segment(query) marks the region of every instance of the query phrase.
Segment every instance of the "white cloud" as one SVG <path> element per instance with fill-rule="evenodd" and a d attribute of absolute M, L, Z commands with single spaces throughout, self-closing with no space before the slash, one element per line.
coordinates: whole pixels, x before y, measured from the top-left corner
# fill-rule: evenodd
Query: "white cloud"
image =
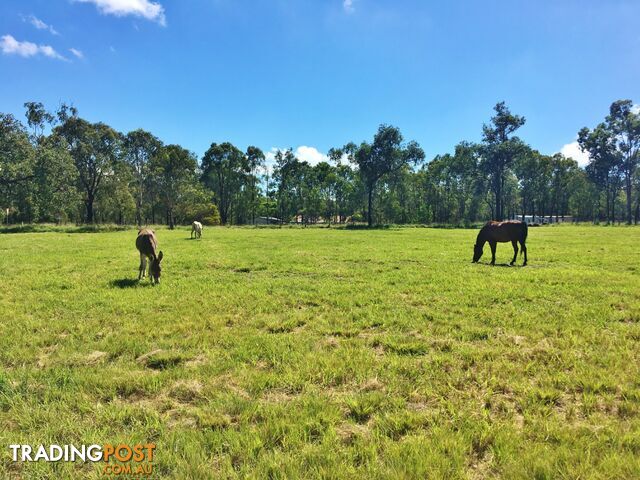
<path fill-rule="evenodd" d="M 269 152 L 265 152 L 265 163 L 262 174 L 272 175 L 274 170 L 276 153 L 279 151 L 283 151 L 286 149 L 281 149 L 274 147 L 272 147 Z"/>
<path fill-rule="evenodd" d="M 560 151 L 561 154 L 568 158 L 573 158 L 581 167 L 585 167 L 589 162 L 589 157 L 588 153 L 582 151 L 577 141 L 564 145 Z"/>
<path fill-rule="evenodd" d="M 329 162 L 328 156 L 322 153 L 314 147 L 304 146 L 298 146 L 293 152 L 296 158 L 300 161 L 305 161 L 314 166 L 321 162 Z M 275 163 L 275 157 L 278 151 L 286 152 L 286 149 L 272 147 L 269 151 L 265 153 L 266 165 L 272 167 Z"/>
<path fill-rule="evenodd" d="M 329 162 L 328 156 L 318 151 L 315 147 L 303 146 L 299 146 L 294 153 L 297 158 L 301 161 L 305 161 L 312 165 L 316 165 L 321 162 Z"/>
<path fill-rule="evenodd" d="M 82 51 L 79 50 L 74 48 L 70 48 L 69 50 L 73 55 L 79 59 L 84 59 L 84 55 Z"/>
<path fill-rule="evenodd" d="M 28 21 L 33 26 L 37 29 L 41 30 L 45 30 L 49 31 L 52 35 L 59 35 L 59 32 L 55 30 L 55 28 L 51 25 L 49 25 L 33 15 L 29 15 L 28 17 L 22 17 L 24 21 Z"/>
<path fill-rule="evenodd" d="M 632 112 L 636 114 L 640 114 L 640 105 L 634 105 L 631 109 Z"/>
<path fill-rule="evenodd" d="M 346 13 L 351 13 L 355 12 L 354 1 L 355 0 L 343 0 L 343 7 Z"/>
<path fill-rule="evenodd" d="M 0 38 L 0 49 L 4 55 L 18 55 L 27 58 L 39 55 L 43 55 L 52 58 L 67 61 L 67 59 L 58 53 L 53 47 L 46 45 L 40 45 L 26 41 L 19 41 L 10 35 L 5 35 Z"/>
<path fill-rule="evenodd" d="M 94 3 L 98 9 L 102 14 L 119 16 L 119 17 L 131 15 L 144 18 L 148 20 L 156 22 L 163 26 L 167 25 L 164 8 L 161 4 L 148 0 L 75 0 L 73 1 L 84 3 Z"/>

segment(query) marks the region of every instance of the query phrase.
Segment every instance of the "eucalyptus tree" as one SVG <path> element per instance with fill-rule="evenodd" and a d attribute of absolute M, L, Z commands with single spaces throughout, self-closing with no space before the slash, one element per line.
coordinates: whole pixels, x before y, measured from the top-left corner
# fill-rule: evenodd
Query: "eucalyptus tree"
<path fill-rule="evenodd" d="M 346 158 L 345 151 L 341 148 L 331 148 L 327 155 L 331 163 L 336 165 L 333 166 L 334 198 L 334 213 L 337 217 L 338 223 L 342 222 L 343 217 L 346 218 L 349 214 L 353 213 L 352 209 L 348 206 L 349 200 L 352 195 L 354 188 L 353 170 L 348 163 L 343 162 Z"/>
<path fill-rule="evenodd" d="M 265 160 L 266 158 L 264 153 L 260 148 L 253 146 L 249 146 L 246 151 L 246 160 L 250 173 L 251 191 L 250 207 L 252 224 L 255 224 L 256 214 L 256 210 L 258 206 L 258 202 L 257 198 L 259 193 L 258 186 L 258 171 L 265 166 Z"/>
<path fill-rule="evenodd" d="M 0 205 L 4 212 L 10 212 L 18 206 L 27 183 L 34 178 L 34 162 L 35 150 L 29 140 L 29 136 L 23 124 L 10 114 L 0 114 Z M 18 213 L 22 209 L 18 208 Z"/>
<path fill-rule="evenodd" d="M 136 191 L 131 189 L 131 184 L 134 183 L 134 171 L 132 166 L 123 158 L 115 161 L 109 171 L 104 177 L 101 188 L 96 198 L 95 215 L 100 222 L 111 221 L 121 225 L 131 223 L 135 220 L 136 212 Z"/>
<path fill-rule="evenodd" d="M 513 168 L 519 184 L 522 220 L 526 214 L 530 214 L 534 217 L 539 216 L 543 216 L 547 213 L 551 184 L 552 169 L 551 158 L 543 154 L 526 146 L 518 156 Z"/>
<path fill-rule="evenodd" d="M 455 207 L 450 197 L 450 179 L 447 170 L 448 165 L 451 161 L 451 154 L 438 155 L 432 160 L 428 164 L 425 169 L 426 174 L 424 178 L 425 182 L 424 186 L 426 191 L 427 196 L 426 200 L 431 207 L 432 221 L 440 223 L 444 223 L 452 221 L 451 215 Z"/>
<path fill-rule="evenodd" d="M 286 150 L 278 150 L 275 154 L 275 163 L 273 171 L 273 179 L 276 189 L 275 195 L 279 219 L 281 224 L 285 221 L 285 217 L 289 218 L 293 212 L 292 210 L 294 197 L 292 190 L 294 184 L 297 164 L 299 162 L 291 148 Z"/>
<path fill-rule="evenodd" d="M 197 181 L 196 174 L 197 162 L 195 154 L 177 145 L 168 145 L 160 148 L 150 163 L 150 171 L 165 210 L 167 223 L 172 230 L 176 222 L 175 215 L 176 209 L 192 184 Z"/>
<path fill-rule="evenodd" d="M 323 213 L 323 199 L 321 181 L 321 173 L 304 160 L 295 164 L 293 184 L 297 207 L 293 214 L 301 216 L 301 221 L 305 226 L 310 223 L 316 223 L 318 219 Z"/>
<path fill-rule="evenodd" d="M 297 220 L 299 216 L 301 221 L 305 225 L 316 220 L 321 213 L 320 194 L 316 173 L 309 163 L 305 161 L 299 161 L 289 149 L 276 155 L 276 168 L 274 172 L 274 177 L 278 183 L 278 199 L 281 206 L 282 220 L 287 220 L 293 217 Z"/>
<path fill-rule="evenodd" d="M 317 188 L 320 199 L 320 213 L 327 221 L 330 227 L 333 218 L 336 214 L 336 191 L 338 184 L 338 178 L 336 168 L 327 162 L 321 162 L 313 168 L 314 178 L 317 184 Z"/>
<path fill-rule="evenodd" d="M 468 224 L 476 219 L 479 208 L 479 204 L 481 200 L 477 194 L 478 190 L 478 183 L 480 154 L 478 145 L 465 141 L 461 141 L 455 148 L 454 154 L 451 159 L 451 163 L 448 169 L 457 202 L 458 220 Z"/>
<path fill-rule="evenodd" d="M 333 189 L 334 200 L 335 206 L 334 210 L 339 224 L 355 213 L 361 201 L 362 195 L 360 192 L 362 185 L 360 177 L 354 169 L 349 159 L 349 153 L 353 153 L 356 145 L 350 144 L 342 148 L 331 148 L 328 152 L 329 161 L 334 164 L 333 169 L 332 179 L 334 183 Z"/>
<path fill-rule="evenodd" d="M 32 129 L 34 139 L 36 144 L 44 135 L 45 124 L 53 124 L 55 118 L 53 114 L 49 113 L 41 102 L 25 102 L 24 106 L 26 110 L 26 116 L 28 124 Z"/>
<path fill-rule="evenodd" d="M 135 219 L 138 226 L 141 226 L 143 222 L 143 213 L 145 194 L 145 187 L 148 183 L 149 167 L 151 160 L 158 152 L 162 146 L 162 142 L 156 137 L 150 133 L 142 129 L 138 129 L 127 133 L 124 137 L 124 151 L 125 157 L 130 166 L 132 167 L 136 192 L 135 197 Z"/>
<path fill-rule="evenodd" d="M 366 189 L 367 203 L 367 223 L 370 228 L 373 224 L 373 198 L 376 186 L 380 180 L 386 175 L 398 172 L 404 167 L 416 165 L 424 160 L 425 156 L 421 147 L 414 140 L 406 144 L 399 129 L 393 126 L 382 124 L 375 135 L 372 143 L 363 142 L 357 147 L 353 144 L 349 144 L 344 147 L 353 163 L 357 165 Z"/>
<path fill-rule="evenodd" d="M 616 148 L 615 140 L 611 132 L 603 122 L 591 131 L 586 127 L 580 130 L 578 140 L 581 150 L 589 154 L 589 162 L 586 171 L 590 179 L 595 185 L 599 192 L 605 196 L 605 217 L 608 223 L 613 223 L 615 219 L 615 212 L 616 200 L 621 182 L 621 173 L 622 163 Z"/>
<path fill-rule="evenodd" d="M 66 111 L 59 114 L 61 124 L 54 129 L 54 134 L 58 135 L 65 140 L 69 152 L 77 169 L 79 182 L 84 194 L 85 212 L 85 222 L 94 224 L 94 203 L 105 175 L 113 170 L 114 164 L 121 154 L 122 140 L 120 134 L 104 123 L 91 123 L 78 117 L 75 110 L 68 116 Z"/>
<path fill-rule="evenodd" d="M 524 117 L 512 114 L 504 102 L 499 102 L 494 108 L 495 114 L 491 119 L 490 124 L 483 125 L 483 156 L 481 167 L 489 177 L 490 185 L 495 201 L 495 220 L 503 220 L 504 216 L 505 187 L 508 174 L 518 154 L 524 150 L 524 144 L 518 137 L 512 136 L 514 132 L 524 125 L 526 121 Z"/>
<path fill-rule="evenodd" d="M 628 224 L 632 224 L 632 198 L 633 182 L 634 176 L 640 162 L 640 111 L 635 110 L 632 100 L 618 100 L 611 105 L 609 114 L 606 118 L 606 127 L 611 134 L 614 146 L 617 151 L 620 163 L 620 168 L 623 179 L 626 198 L 626 219 Z"/>
<path fill-rule="evenodd" d="M 33 178 L 33 167 L 34 149 L 29 140 L 28 134 L 23 124 L 12 115 L 0 113 L 0 188 L 6 191 L 13 185 L 29 180 Z"/>
<path fill-rule="evenodd" d="M 574 191 L 571 189 L 573 177 L 579 168 L 577 162 L 571 158 L 567 158 L 563 155 L 559 153 L 554 155 L 550 158 L 551 170 L 551 179 L 550 194 L 552 201 L 552 208 L 548 215 L 554 215 L 557 221 L 560 217 L 564 218 L 568 214 L 570 202 L 570 197 Z"/>
<path fill-rule="evenodd" d="M 34 176 L 32 186 L 39 221 L 50 221 L 59 223 L 76 217 L 77 207 L 81 201 L 81 196 L 77 188 L 78 178 L 78 171 L 68 150 L 67 151 L 65 140 L 55 134 L 41 138 L 35 149 Z"/>
<path fill-rule="evenodd" d="M 228 224 L 231 219 L 231 211 L 234 200 L 238 198 L 238 194 L 241 190 L 250 171 L 248 159 L 243 152 L 229 142 L 219 144 L 213 143 L 204 155 L 201 166 L 202 172 L 201 178 L 203 183 L 214 192 L 215 202 L 218 208 L 223 226 Z"/>
<path fill-rule="evenodd" d="M 478 181 L 481 177 L 478 171 L 478 165 L 480 158 L 478 145 L 468 142 L 460 142 L 455 148 L 454 154 L 437 155 L 426 167 L 426 177 L 422 179 L 432 183 L 428 190 L 435 204 L 434 215 L 438 222 L 469 223 L 476 219 L 479 209 L 479 205 L 482 199 L 478 192 L 483 190 L 478 185 Z M 424 180 L 417 185 L 424 184 Z"/>

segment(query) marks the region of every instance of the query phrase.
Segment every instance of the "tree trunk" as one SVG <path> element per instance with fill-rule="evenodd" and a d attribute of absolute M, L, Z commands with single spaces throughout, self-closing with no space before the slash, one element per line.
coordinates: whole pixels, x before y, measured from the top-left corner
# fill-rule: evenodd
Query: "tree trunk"
<path fill-rule="evenodd" d="M 92 194 L 88 194 L 86 201 L 86 223 L 90 224 L 94 223 L 94 211 L 93 207 L 94 201 L 94 197 Z"/>
<path fill-rule="evenodd" d="M 143 195 L 143 184 L 141 180 L 139 187 L 139 196 L 137 204 L 136 213 L 136 220 L 139 228 L 142 226 L 142 217 Z"/>
<path fill-rule="evenodd" d="M 251 211 L 252 221 L 252 225 L 255 225 L 256 204 L 256 176 L 257 175 L 253 174 L 253 179 L 252 198 L 252 202 L 251 207 L 252 213 Z"/>
<path fill-rule="evenodd" d="M 607 223 L 607 225 L 609 225 L 611 221 L 611 215 L 610 198 L 610 194 L 609 190 L 610 190 L 609 186 L 607 185 L 605 192 L 606 198 L 606 211 L 605 215 Z"/>
<path fill-rule="evenodd" d="M 615 189 L 612 188 L 611 194 L 610 209 L 610 224 L 615 225 L 615 206 L 616 204 Z"/>
<path fill-rule="evenodd" d="M 227 208 L 224 204 L 224 202 L 220 202 L 220 212 L 221 222 L 223 226 L 227 224 L 228 218 L 228 212 Z"/>
<path fill-rule="evenodd" d="M 367 211 L 368 217 L 368 227 L 372 227 L 373 219 L 372 215 L 373 191 L 373 187 L 369 185 L 368 194 L 368 213 Z"/>
<path fill-rule="evenodd" d="M 496 172 L 496 175 L 493 184 L 495 200 L 495 212 L 494 220 L 498 221 L 502 221 L 504 207 L 503 206 L 503 201 L 502 197 L 503 193 L 503 180 L 502 178 L 503 172 Z"/>
<path fill-rule="evenodd" d="M 626 194 L 626 202 L 627 220 L 627 224 L 630 225 L 632 224 L 632 183 L 631 172 L 627 172 L 625 180 L 626 182 L 625 188 Z"/>

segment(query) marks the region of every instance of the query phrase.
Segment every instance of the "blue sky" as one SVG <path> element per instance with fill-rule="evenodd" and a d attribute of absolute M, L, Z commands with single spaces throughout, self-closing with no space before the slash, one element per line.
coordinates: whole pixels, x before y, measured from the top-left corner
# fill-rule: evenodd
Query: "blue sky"
<path fill-rule="evenodd" d="M 640 103 L 640 1 L 590 0 L 475 0 L 471 1 L 379 0 L 3 0 L 0 4 L 0 111 L 23 117 L 23 102 L 40 100 L 53 110 L 61 101 L 72 102 L 85 119 L 103 121 L 124 132 L 137 128 L 148 129 L 167 143 L 179 143 L 201 156 L 211 142 L 231 141 L 241 148 L 254 144 L 269 152 L 274 147 L 299 149 L 301 157 L 316 162 L 330 147 L 371 139 L 380 122 L 399 126 L 407 140 L 418 140 L 429 157 L 451 151 L 460 140 L 480 140 L 482 124 L 490 118 L 495 103 L 504 99 L 513 111 L 528 118 L 519 136 L 543 153 L 554 153 L 573 142 L 581 126 L 593 126 L 604 118 L 612 101 L 625 97 Z"/>

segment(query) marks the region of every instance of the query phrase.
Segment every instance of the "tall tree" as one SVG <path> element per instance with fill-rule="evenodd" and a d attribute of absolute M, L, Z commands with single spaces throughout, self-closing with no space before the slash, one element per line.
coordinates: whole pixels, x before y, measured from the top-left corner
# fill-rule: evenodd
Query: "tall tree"
<path fill-rule="evenodd" d="M 406 166 L 418 164 L 424 160 L 424 152 L 416 142 L 403 143 L 403 136 L 397 127 L 382 124 L 379 128 L 371 144 L 364 142 L 357 148 L 351 143 L 344 148 L 349 154 L 352 160 L 358 167 L 366 189 L 367 201 L 367 221 L 370 228 L 373 224 L 373 197 L 376 186 L 379 180 L 386 175 L 397 172 Z"/>
<path fill-rule="evenodd" d="M 245 179 L 250 169 L 247 159 L 243 152 L 230 143 L 226 142 L 221 144 L 213 143 L 204 155 L 201 166 L 203 183 L 214 192 L 216 203 L 221 217 L 222 225 L 229 224 L 232 203 L 243 186 Z"/>
<path fill-rule="evenodd" d="M 136 208 L 135 189 L 131 189 L 134 174 L 132 166 L 124 159 L 118 159 L 104 176 L 99 193 L 96 199 L 95 215 L 98 220 L 102 222 L 111 221 L 121 225 L 132 223 L 135 219 Z"/>
<path fill-rule="evenodd" d="M 257 196 L 258 192 L 258 172 L 260 168 L 264 167 L 265 163 L 265 154 L 260 148 L 253 146 L 249 146 L 246 151 L 246 160 L 250 171 L 251 193 L 250 209 L 251 213 L 252 224 L 255 224 L 256 216 L 256 210 L 258 206 Z"/>
<path fill-rule="evenodd" d="M 75 218 L 78 205 L 81 199 L 77 188 L 78 172 L 68 151 L 64 140 L 54 134 L 43 138 L 36 147 L 35 157 L 33 189 L 38 211 L 38 217 L 40 221 L 52 221 L 60 223 L 67 220 L 71 217 Z"/>
<path fill-rule="evenodd" d="M 135 204 L 136 202 L 136 212 L 135 216 L 137 225 L 141 226 L 143 222 L 143 212 L 145 189 L 149 173 L 149 164 L 151 160 L 162 146 L 162 142 L 156 137 L 150 133 L 141 129 L 130 132 L 124 137 L 124 150 L 126 159 L 133 169 L 136 187 Z"/>
<path fill-rule="evenodd" d="M 47 111 L 42 103 L 38 102 L 26 102 L 24 106 L 26 110 L 26 116 L 28 124 L 32 129 L 35 140 L 38 141 L 42 138 L 46 124 L 52 124 L 56 118 L 52 114 Z"/>
<path fill-rule="evenodd" d="M 495 199 L 495 220 L 503 220 L 504 214 L 504 196 L 508 170 L 512 167 L 516 157 L 522 150 L 524 145 L 518 137 L 511 137 L 515 131 L 525 124 L 526 118 L 512 114 L 504 102 L 500 102 L 494 108 L 495 113 L 489 125 L 485 124 L 483 128 L 483 160 L 480 164 L 489 177 L 492 191 Z"/>
<path fill-rule="evenodd" d="M 0 114 L 0 206 L 8 210 L 16 204 L 17 187 L 33 179 L 34 157 L 34 148 L 30 142 L 27 132 L 23 124 L 9 114 Z"/>
<path fill-rule="evenodd" d="M 632 100 L 618 100 L 611 105 L 609 114 L 606 119 L 607 128 L 611 133 L 613 139 L 613 143 L 618 153 L 623 178 L 626 197 L 626 217 L 628 225 L 632 223 L 632 200 L 633 178 L 640 162 L 640 112 L 634 111 Z"/>
<path fill-rule="evenodd" d="M 295 172 L 298 161 L 291 148 L 286 150 L 278 150 L 275 155 L 275 163 L 273 173 L 273 180 L 276 185 L 276 191 L 275 193 L 279 218 L 281 226 L 293 213 L 292 207 L 294 199 L 292 192 L 292 188 L 295 178 Z"/>
<path fill-rule="evenodd" d="M 514 165 L 514 171 L 519 183 L 522 219 L 524 220 L 526 214 L 531 214 L 534 218 L 538 216 L 543 216 L 547 213 L 546 209 L 549 202 L 550 188 L 552 173 L 552 159 L 529 147 L 525 147 L 517 159 Z"/>
<path fill-rule="evenodd" d="M 551 186 L 550 191 L 552 202 L 551 210 L 549 211 L 549 215 L 555 215 L 556 222 L 561 217 L 567 216 L 569 205 L 569 198 L 571 194 L 570 183 L 575 172 L 578 168 L 577 162 L 571 158 L 567 158 L 562 154 L 559 153 L 552 156 L 550 160 L 551 168 Z"/>
<path fill-rule="evenodd" d="M 158 152 L 153 158 L 150 164 L 150 171 L 166 212 L 167 223 L 172 230 L 175 226 L 175 211 L 181 199 L 188 190 L 190 185 L 196 181 L 196 173 L 197 161 L 194 154 L 178 145 L 168 145 L 160 148 Z"/>
<path fill-rule="evenodd" d="M 620 183 L 620 175 L 621 163 L 612 134 L 605 124 L 601 123 L 593 131 L 585 127 L 579 131 L 578 141 L 581 149 L 589 154 L 589 163 L 586 168 L 587 174 L 600 192 L 605 195 L 605 217 L 608 223 L 613 223 L 615 219 L 615 206 L 617 194 Z"/>
<path fill-rule="evenodd" d="M 111 171 L 114 163 L 120 154 L 121 138 L 117 132 L 104 123 L 93 124 L 74 115 L 67 117 L 60 126 L 56 127 L 55 133 L 65 139 L 71 156 L 78 171 L 78 177 L 84 193 L 85 213 L 85 222 L 94 224 L 94 203 L 105 174 Z"/>
<path fill-rule="evenodd" d="M 326 162 L 321 162 L 313 168 L 314 178 L 317 185 L 317 189 L 320 200 L 320 214 L 324 216 L 330 226 L 332 220 L 336 213 L 336 191 L 338 183 L 338 178 L 336 168 Z"/>

